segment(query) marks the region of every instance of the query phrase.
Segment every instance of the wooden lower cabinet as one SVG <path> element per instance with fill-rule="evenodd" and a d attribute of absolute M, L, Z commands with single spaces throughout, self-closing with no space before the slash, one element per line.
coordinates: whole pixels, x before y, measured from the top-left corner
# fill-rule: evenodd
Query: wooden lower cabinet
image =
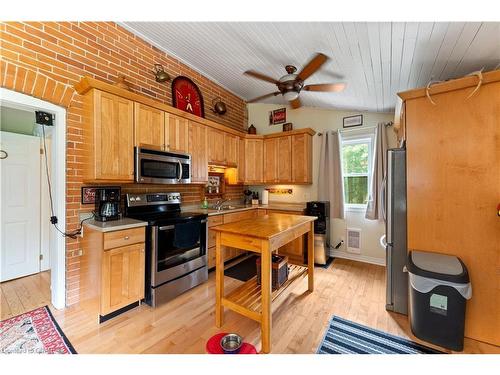
<path fill-rule="evenodd" d="M 144 298 L 145 262 L 145 243 L 139 243 L 133 245 L 116 248 L 104 251 L 102 263 L 102 279 L 101 302 L 101 315 L 106 315 L 121 308 L 138 301 Z"/>
<path fill-rule="evenodd" d="M 279 248 L 278 253 L 284 255 L 288 255 L 289 259 L 297 263 L 303 264 L 306 255 L 307 243 L 307 239 L 304 235 L 287 244 Z M 268 215 L 277 214 L 285 214 L 300 215 L 304 215 L 303 211 L 274 210 L 269 210 L 268 208 L 267 213 Z"/>
<path fill-rule="evenodd" d="M 82 256 L 80 262 L 80 299 L 83 304 L 91 307 L 96 316 L 105 316 L 144 298 L 145 266 L 145 227 L 113 231 L 104 233 L 87 226 L 84 230 L 84 236 L 82 240 Z"/>
<path fill-rule="evenodd" d="M 220 225 L 252 218 L 256 218 L 258 214 L 256 209 L 252 209 L 250 210 L 242 211 L 225 214 L 216 215 L 208 217 L 208 228 L 209 228 L 208 238 L 207 261 L 209 270 L 215 266 L 215 232 L 209 229 L 213 226 Z M 224 261 L 230 260 L 246 252 L 240 249 L 225 247 L 224 252 Z"/>

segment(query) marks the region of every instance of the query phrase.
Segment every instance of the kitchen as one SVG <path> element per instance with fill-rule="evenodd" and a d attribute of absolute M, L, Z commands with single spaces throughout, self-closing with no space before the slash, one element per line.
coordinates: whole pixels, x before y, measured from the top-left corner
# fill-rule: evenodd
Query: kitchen
<path fill-rule="evenodd" d="M 384 150 L 406 147 L 407 165 L 397 176 L 407 173 L 408 195 L 408 241 L 412 248 L 459 256 L 470 273 L 475 293 L 467 303 L 464 349 L 465 353 L 497 353 L 494 312 L 499 308 L 492 289 L 478 277 L 478 268 L 491 276 L 493 243 L 483 240 L 485 261 L 471 258 L 472 241 L 460 236 L 449 250 L 451 232 L 439 233 L 428 226 L 420 212 L 435 220 L 456 223 L 449 212 L 475 212 L 464 220 L 486 239 L 498 225 L 490 218 L 482 220 L 466 200 L 448 201 L 450 175 L 441 181 L 446 191 L 429 184 L 431 191 L 423 189 L 419 182 L 426 173 L 418 164 L 423 162 L 437 180 L 439 174 L 454 173 L 458 169 L 490 182 L 481 172 L 498 162 L 492 143 L 480 134 L 496 132 L 491 101 L 497 99 L 498 72 L 491 63 L 486 71 L 425 87 L 421 85 L 399 89 L 396 112 L 359 109 L 318 108 L 267 101 L 252 103 L 210 79 L 141 37 L 143 25 L 107 22 L 43 23 L 4 23 L 5 52 L 17 45 L 25 54 L 35 53 L 41 64 L 53 64 L 49 72 L 36 74 L 29 88 L 31 70 L 7 53 L 2 61 L 2 87 L 32 95 L 67 108 L 66 213 L 65 231 L 81 231 L 65 238 L 63 279 L 65 308 L 50 311 L 77 353 L 210 353 L 209 341 L 222 333 L 237 333 L 248 349 L 261 353 L 316 353 L 323 347 L 332 315 L 417 343 L 433 351 L 461 352 L 419 337 L 405 312 L 388 312 L 388 291 L 386 247 L 378 243 L 387 230 L 380 213 L 387 203 L 374 198 L 376 220 L 366 219 L 367 195 L 393 198 L 395 193 L 372 190 L 372 182 L 377 180 L 378 139 L 387 138 Z M 442 141 L 448 137 L 464 144 L 469 163 L 449 157 L 444 163 L 432 162 L 433 147 L 440 143 L 449 156 L 452 150 Z M 303 81 L 333 62 L 336 57 L 315 51 L 296 63 L 298 76 L 315 64 Z M 472 126 L 466 128 L 456 115 L 435 115 L 435 103 L 453 106 L 470 94 L 467 108 Z M 490 207 L 494 189 L 484 190 L 465 180 L 458 194 L 474 191 L 484 198 L 479 207 Z M 443 124 L 442 132 L 421 123 L 444 123 L 457 122 L 470 143 Z M 36 32 L 47 53 L 21 47 Z M 337 168 L 346 190 L 339 195 L 327 188 L 340 182 L 326 172 Z M 341 156 L 336 167 L 323 161 L 333 147 Z M 485 130 L 479 131 L 473 106 L 481 107 Z M 398 257 L 397 278 L 402 277 L 407 258 L 405 240 L 404 258 Z M 362 157 L 367 168 L 350 170 L 349 160 Z M 481 162 L 467 148 L 480 143 L 484 145 Z M 432 247 L 417 235 L 423 233 L 444 248 Z M 273 85 L 269 81 L 253 89 L 263 95 Z M 295 74 L 289 66 L 272 76 Z M 435 140 L 427 140 L 420 129 L 435 133 Z M 305 104 L 311 91 L 306 89 L 299 95 Z M 434 210 L 423 202 L 431 202 L 444 211 Z M 398 284 L 406 295 L 408 281 Z M 68 55 L 55 51 L 57 46 L 67 49 Z M 460 90 L 459 99 L 446 94 Z M 13 318 L 17 311 L 7 303 Z M 257 78 L 246 73 L 248 82 Z M 9 297 L 14 287 L 6 286 Z M 442 167 L 454 162 L 455 168 Z M 360 201 L 358 187 L 363 187 Z"/>

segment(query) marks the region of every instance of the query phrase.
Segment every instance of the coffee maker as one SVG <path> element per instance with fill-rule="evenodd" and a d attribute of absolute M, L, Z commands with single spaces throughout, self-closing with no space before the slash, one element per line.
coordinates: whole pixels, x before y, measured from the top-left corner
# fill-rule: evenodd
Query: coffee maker
<path fill-rule="evenodd" d="M 120 209 L 121 191 L 121 187 L 100 187 L 95 189 L 95 220 L 104 222 L 105 221 L 110 221 L 120 219 L 121 215 Z"/>

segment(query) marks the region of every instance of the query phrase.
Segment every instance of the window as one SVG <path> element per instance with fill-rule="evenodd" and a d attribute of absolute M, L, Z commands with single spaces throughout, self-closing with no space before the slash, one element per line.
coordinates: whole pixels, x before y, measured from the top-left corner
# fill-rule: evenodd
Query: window
<path fill-rule="evenodd" d="M 373 135 L 365 135 L 359 136 L 351 136 L 342 139 L 342 167 L 344 186 L 344 201 L 346 208 L 357 209 L 365 209 L 368 201 L 372 171 Z"/>

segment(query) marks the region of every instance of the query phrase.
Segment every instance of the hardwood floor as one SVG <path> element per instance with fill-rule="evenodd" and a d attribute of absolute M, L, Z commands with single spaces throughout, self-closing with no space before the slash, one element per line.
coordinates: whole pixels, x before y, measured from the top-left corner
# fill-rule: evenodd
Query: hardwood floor
<path fill-rule="evenodd" d="M 219 331 L 237 332 L 260 350 L 260 330 L 258 324 L 231 311 L 225 311 L 225 324 L 221 330 L 215 328 L 215 275 L 211 271 L 208 282 L 155 309 L 143 305 L 99 325 L 95 316 L 88 313 L 92 308 L 92 303 L 74 306 L 58 311 L 51 306 L 51 311 L 78 353 L 205 353 L 205 342 L 213 335 Z M 272 353 L 315 353 L 330 319 L 333 314 L 371 327 L 422 342 L 411 335 L 406 316 L 386 312 L 385 307 L 385 268 L 378 266 L 337 258 L 328 269 L 315 268 L 315 292 L 307 293 L 307 277 L 302 278 L 281 295 L 273 306 Z M 2 319 L 49 303 L 48 287 L 42 288 L 41 284 L 51 282 L 46 273 L 1 284 Z M 465 353 L 500 353 L 500 348 L 473 340 L 465 339 Z M 240 284 L 236 279 L 226 278 L 226 292 Z"/>

